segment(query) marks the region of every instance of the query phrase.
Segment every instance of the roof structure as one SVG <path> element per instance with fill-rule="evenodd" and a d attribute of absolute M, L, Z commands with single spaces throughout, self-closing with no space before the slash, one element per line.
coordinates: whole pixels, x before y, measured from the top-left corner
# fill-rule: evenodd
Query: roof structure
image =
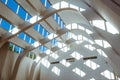
<path fill-rule="evenodd" d="M 39 61 L 43 67 L 44 66 L 46 70 L 48 70 L 60 79 L 57 80 L 81 80 L 79 79 L 86 80 L 119 80 L 118 76 L 120 76 L 120 69 L 119 71 L 120 63 L 116 61 L 120 61 L 120 47 L 119 43 L 120 39 L 119 30 L 120 30 L 119 25 L 120 18 L 119 17 L 120 12 L 118 10 L 120 9 L 119 5 L 120 1 L 114 0 L 1 0 L 0 3 L 0 48 L 4 43 L 9 42 L 10 42 L 9 46 L 13 46 L 11 50 L 17 52 L 15 53 L 19 53 L 23 57 L 27 54 L 33 55 L 36 56 L 34 60 L 38 63 Z M 66 61 L 70 59 L 67 58 L 73 58 L 76 60 L 72 61 Z M 51 64 L 51 62 L 55 62 L 59 60 L 58 64 Z M 95 58 L 91 59 L 88 58 L 93 56 L 97 56 L 96 60 Z M 89 60 L 84 60 L 83 58 L 87 59 Z M 45 72 L 42 69 L 41 72 Z M 17 67 L 14 68 L 17 69 Z"/>

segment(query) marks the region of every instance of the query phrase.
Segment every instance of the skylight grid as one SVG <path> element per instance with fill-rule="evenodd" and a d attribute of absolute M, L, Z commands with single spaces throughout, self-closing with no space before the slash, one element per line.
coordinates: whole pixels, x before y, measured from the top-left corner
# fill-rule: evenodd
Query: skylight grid
<path fill-rule="evenodd" d="M 12 43 L 9 43 L 9 50 L 12 51 L 16 52 L 17 53 L 21 53 L 23 50 L 24 49 Z"/>
<path fill-rule="evenodd" d="M 0 26 L 6 30 L 9 31 L 15 27 L 12 25 L 12 24 L 1 18 L 1 21 Z"/>
<path fill-rule="evenodd" d="M 1 2 L 7 6 L 9 8 L 20 17 L 24 20 L 27 20 L 31 18 L 32 16 L 23 8 L 14 0 L 2 0 Z M 12 5 L 11 6 L 11 4 L 12 4 Z"/>
<path fill-rule="evenodd" d="M 60 25 L 61 28 L 64 28 L 64 24 L 62 20 L 58 14 L 54 14 L 56 15 L 53 15 L 53 17 L 57 23 L 59 25 Z M 47 0 L 40 0 L 41 2 L 46 8 L 47 9 L 51 6 L 50 2 Z"/>

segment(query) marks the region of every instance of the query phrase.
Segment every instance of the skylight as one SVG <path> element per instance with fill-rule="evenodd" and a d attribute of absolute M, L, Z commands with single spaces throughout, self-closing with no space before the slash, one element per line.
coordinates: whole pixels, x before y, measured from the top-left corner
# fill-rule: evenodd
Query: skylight
<path fill-rule="evenodd" d="M 70 3 L 70 8 L 75 8 L 73 9 L 79 10 L 79 7 L 75 5 L 71 4 Z"/>
<path fill-rule="evenodd" d="M 80 69 L 76 67 L 76 69 L 75 67 L 72 71 L 76 73 L 78 75 L 82 77 L 83 77 L 87 74 L 81 70 Z"/>
<path fill-rule="evenodd" d="M 70 48 L 66 46 L 67 47 L 63 47 L 61 50 L 64 52 L 68 52 L 66 51 L 70 50 Z"/>
<path fill-rule="evenodd" d="M 40 58 L 38 55 L 34 61 L 37 63 L 39 62 L 41 58 Z"/>
<path fill-rule="evenodd" d="M 80 9 L 81 13 L 82 12 L 86 10 L 87 9 L 81 8 Z"/>
<path fill-rule="evenodd" d="M 41 61 L 42 64 L 47 68 L 49 68 L 50 64 L 50 62 L 45 58 L 44 57 Z"/>
<path fill-rule="evenodd" d="M 52 32 L 49 36 L 48 34 L 48 39 L 52 40 L 53 38 L 57 37 L 57 35 L 53 33 Z"/>
<path fill-rule="evenodd" d="M 114 79 L 114 74 L 108 70 L 106 70 L 100 74 L 102 75 L 108 79 Z"/>
<path fill-rule="evenodd" d="M 37 47 L 41 45 L 39 42 L 40 41 L 37 41 L 33 43 L 32 46 L 36 48 Z"/>
<path fill-rule="evenodd" d="M 86 60 L 88 61 L 84 62 L 85 65 L 94 70 L 98 68 L 99 67 L 101 66 L 99 65 L 94 62 L 90 60 Z"/>
<path fill-rule="evenodd" d="M 60 62 L 60 63 L 67 67 L 69 67 L 71 64 L 64 59 L 61 61 Z"/>
<path fill-rule="evenodd" d="M 103 47 L 103 45 L 102 40 L 95 40 L 95 43 L 102 47 Z"/>
<path fill-rule="evenodd" d="M 64 8 L 69 7 L 69 3 L 68 3 L 64 1 L 62 1 L 61 4 L 61 8 Z"/>
<path fill-rule="evenodd" d="M 58 67 L 54 66 L 52 69 L 52 73 L 53 71 L 58 77 L 60 74 L 60 69 Z"/>
<path fill-rule="evenodd" d="M 37 15 L 34 16 L 28 21 L 32 24 L 36 22 L 42 18 Z"/>
<path fill-rule="evenodd" d="M 52 7 L 56 9 L 60 9 L 60 3 L 57 3 L 52 6 Z"/>
<path fill-rule="evenodd" d="M 73 57 L 78 60 L 84 56 L 80 54 L 79 53 L 74 51 L 71 55 Z"/>
<path fill-rule="evenodd" d="M 101 55 L 107 58 L 108 57 L 105 52 L 100 49 L 97 49 L 97 52 Z"/>
<path fill-rule="evenodd" d="M 105 24 L 104 20 L 93 20 L 93 22 L 92 22 L 94 26 L 99 28 L 103 30 L 105 30 Z"/>
<path fill-rule="evenodd" d="M 75 23 L 72 24 L 72 29 L 78 29 L 77 24 Z"/>
<path fill-rule="evenodd" d="M 92 51 L 95 50 L 95 49 L 96 48 L 91 45 L 86 45 L 83 47 L 85 47 Z"/>
<path fill-rule="evenodd" d="M 107 42 L 108 41 L 103 40 L 104 48 L 107 48 L 112 46 Z"/>
<path fill-rule="evenodd" d="M 93 78 L 89 79 L 92 80 L 96 80 Z"/>
<path fill-rule="evenodd" d="M 49 55 L 51 52 L 51 50 L 47 49 L 46 51 L 46 55 L 47 53 Z"/>
<path fill-rule="evenodd" d="M 55 59 L 58 59 L 59 58 L 58 54 L 54 53 L 53 52 L 50 56 Z"/>
<path fill-rule="evenodd" d="M 15 34 L 20 31 L 16 26 L 15 28 L 14 28 L 8 32 L 11 32 L 9 33 Z"/>
<path fill-rule="evenodd" d="M 119 34 L 119 32 L 110 22 L 106 22 L 107 30 L 109 32 L 113 34 Z"/>
<path fill-rule="evenodd" d="M 92 34 L 94 32 L 90 31 L 92 30 L 86 29 L 86 31 L 88 34 Z"/>

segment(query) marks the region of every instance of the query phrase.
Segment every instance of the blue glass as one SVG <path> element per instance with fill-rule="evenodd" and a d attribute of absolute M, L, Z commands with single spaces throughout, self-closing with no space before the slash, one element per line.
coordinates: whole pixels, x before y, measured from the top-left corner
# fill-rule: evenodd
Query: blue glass
<path fill-rule="evenodd" d="M 60 23 L 61 28 L 64 28 L 64 24 L 62 20 L 61 21 L 61 25 Z"/>
<path fill-rule="evenodd" d="M 26 12 L 21 6 L 19 9 L 18 15 L 24 20 L 25 20 L 26 16 Z"/>
<path fill-rule="evenodd" d="M 13 0 L 8 0 L 7 6 L 14 12 L 16 13 L 18 6 L 18 4 Z"/>
<path fill-rule="evenodd" d="M 13 24 L 12 26 L 11 24 L 11 31 L 14 27 Z"/>
<path fill-rule="evenodd" d="M 41 2 L 45 7 L 45 0 L 41 0 Z"/>
<path fill-rule="evenodd" d="M 19 52 L 19 48 L 16 44 L 15 47 L 16 52 Z"/>
<path fill-rule="evenodd" d="M 10 25 L 7 21 L 3 20 L 2 21 L 0 26 L 6 30 L 9 31 L 10 27 Z"/>
<path fill-rule="evenodd" d="M 34 39 L 31 38 L 31 44 L 33 44 L 34 43 Z"/>
<path fill-rule="evenodd" d="M 1 2 L 5 4 L 6 0 L 1 0 Z"/>
<path fill-rule="evenodd" d="M 18 37 L 23 40 L 24 38 L 24 33 L 22 33 L 24 32 L 20 33 Z"/>
<path fill-rule="evenodd" d="M 35 30 L 38 31 L 38 24 L 35 24 L 34 27 Z"/>
<path fill-rule="evenodd" d="M 46 7 L 47 9 L 51 6 L 48 0 L 47 1 Z"/>
<path fill-rule="evenodd" d="M 39 33 L 42 34 L 43 28 L 40 24 L 40 28 Z"/>
<path fill-rule="evenodd" d="M 51 42 L 54 46 L 54 39 L 52 39 Z"/>
<path fill-rule="evenodd" d="M 56 21 L 58 24 L 58 17 L 59 17 L 56 13 Z"/>
<path fill-rule="evenodd" d="M 57 45 L 57 40 L 55 38 L 54 44 Z"/>
<path fill-rule="evenodd" d="M 27 20 L 28 20 L 33 17 L 29 14 L 28 13 Z"/>
<path fill-rule="evenodd" d="M 44 45 L 43 47 L 43 51 L 44 53 L 47 49 Z"/>
<path fill-rule="evenodd" d="M 44 37 L 46 37 L 47 36 L 47 32 L 44 28 Z"/>
<path fill-rule="evenodd" d="M 28 43 L 29 43 L 30 38 L 27 34 L 26 37 L 25 41 Z"/>
<path fill-rule="evenodd" d="M 39 48 L 42 52 L 43 50 L 43 46 L 40 46 Z"/>

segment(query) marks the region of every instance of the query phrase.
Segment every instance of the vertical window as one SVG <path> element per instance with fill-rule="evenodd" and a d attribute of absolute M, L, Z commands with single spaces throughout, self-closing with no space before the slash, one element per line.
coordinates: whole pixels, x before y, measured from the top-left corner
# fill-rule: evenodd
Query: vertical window
<path fill-rule="evenodd" d="M 8 31 L 9 31 L 10 27 L 10 25 L 7 21 L 3 20 L 2 20 L 1 24 L 2 28 L 3 28 Z"/>
<path fill-rule="evenodd" d="M 16 13 L 18 6 L 18 4 L 13 0 L 8 0 L 7 5 L 12 11 Z"/>
<path fill-rule="evenodd" d="M 18 37 L 23 40 L 24 40 L 24 33 L 22 33 L 24 32 L 20 33 Z"/>
<path fill-rule="evenodd" d="M 26 12 L 21 6 L 19 9 L 18 15 L 24 20 L 25 20 L 26 16 Z"/>

